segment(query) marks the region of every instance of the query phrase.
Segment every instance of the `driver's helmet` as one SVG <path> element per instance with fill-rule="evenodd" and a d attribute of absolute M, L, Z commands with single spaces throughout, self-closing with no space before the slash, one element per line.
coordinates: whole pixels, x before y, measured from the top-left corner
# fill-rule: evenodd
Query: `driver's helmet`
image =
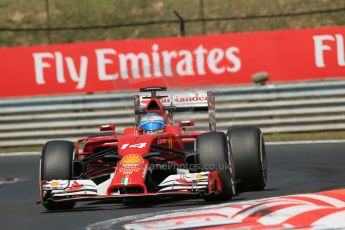
<path fill-rule="evenodd" d="M 157 133 L 162 132 L 165 126 L 165 122 L 163 118 L 157 114 L 152 112 L 145 114 L 142 118 L 140 122 L 139 127 L 145 134 Z"/>

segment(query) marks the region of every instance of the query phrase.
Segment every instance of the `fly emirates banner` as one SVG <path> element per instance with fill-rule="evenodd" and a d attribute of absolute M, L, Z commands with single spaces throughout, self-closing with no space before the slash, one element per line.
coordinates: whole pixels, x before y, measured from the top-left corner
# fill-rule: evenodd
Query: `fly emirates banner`
<path fill-rule="evenodd" d="M 325 27 L 325 28 L 255 32 L 173 38 L 163 38 L 80 43 L 22 47 L 0 47 L 0 69 L 1 83 L 0 98 L 9 97 L 61 94 L 132 90 L 147 86 L 166 86 L 172 88 L 183 87 L 187 88 L 196 87 L 205 87 L 221 85 L 251 84 L 251 76 L 255 73 L 264 71 L 270 74 L 269 82 L 284 82 L 306 80 L 314 80 L 345 77 L 345 52 L 344 47 L 345 27 Z"/>

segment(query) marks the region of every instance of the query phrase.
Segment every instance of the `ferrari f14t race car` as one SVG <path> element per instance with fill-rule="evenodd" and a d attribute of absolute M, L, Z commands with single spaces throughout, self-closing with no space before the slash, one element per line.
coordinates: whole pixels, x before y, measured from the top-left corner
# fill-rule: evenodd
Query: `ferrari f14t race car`
<path fill-rule="evenodd" d="M 267 174 L 265 147 L 262 132 L 257 127 L 237 127 L 229 128 L 226 133 L 216 131 L 215 114 L 215 100 L 212 92 L 169 93 L 163 92 L 157 96 L 157 91 L 166 91 L 165 87 L 149 87 L 141 89 L 140 95 L 134 96 L 134 105 L 135 127 L 126 128 L 121 134 L 115 132 L 115 124 L 100 125 L 100 131 L 107 131 L 112 134 L 79 139 L 76 143 L 59 140 L 49 141 L 43 147 L 40 164 L 40 200 L 44 207 L 50 210 L 65 209 L 73 208 L 77 201 L 103 200 L 122 200 L 126 204 L 134 203 L 141 199 L 158 198 L 184 195 L 200 196 L 207 201 L 222 200 L 229 200 L 236 194 L 246 191 L 263 190 L 266 184 Z M 208 130 L 192 130 L 195 121 L 190 120 L 174 121 L 172 113 L 190 111 L 204 111 L 208 113 Z"/>

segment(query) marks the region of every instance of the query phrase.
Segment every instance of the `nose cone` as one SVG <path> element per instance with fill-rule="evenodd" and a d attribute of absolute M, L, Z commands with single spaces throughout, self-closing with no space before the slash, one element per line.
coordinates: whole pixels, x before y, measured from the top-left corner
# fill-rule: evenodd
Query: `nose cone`
<path fill-rule="evenodd" d="M 121 194 L 142 193 L 146 193 L 147 191 L 146 187 L 145 182 L 146 173 L 148 165 L 148 161 L 142 158 L 142 156 L 138 154 L 129 154 L 124 156 L 117 166 L 113 180 L 107 191 L 109 195 L 116 194 Z"/>
<path fill-rule="evenodd" d="M 139 135 L 137 136 L 132 136 L 120 138 L 118 144 L 119 154 L 123 156 L 123 157 L 117 166 L 113 180 L 107 191 L 109 195 L 120 194 L 147 193 L 147 191 L 145 183 L 145 179 L 149 161 L 143 158 L 144 154 L 149 152 L 151 143 L 154 137 L 145 135 Z"/>

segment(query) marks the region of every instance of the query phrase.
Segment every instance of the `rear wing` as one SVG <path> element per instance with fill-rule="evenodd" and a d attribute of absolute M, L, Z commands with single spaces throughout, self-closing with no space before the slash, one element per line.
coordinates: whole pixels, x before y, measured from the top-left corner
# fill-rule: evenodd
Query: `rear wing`
<path fill-rule="evenodd" d="M 210 131 L 216 131 L 215 112 L 215 101 L 214 94 L 210 91 L 197 91 L 195 92 L 175 92 L 177 93 L 169 92 L 165 92 L 157 96 L 164 107 L 169 113 L 173 112 L 192 111 L 208 111 L 209 125 Z M 144 113 L 146 106 L 150 99 L 147 95 L 144 94 L 134 95 L 134 101 L 136 120 L 136 124 L 140 123 L 139 122 L 139 114 Z"/>

